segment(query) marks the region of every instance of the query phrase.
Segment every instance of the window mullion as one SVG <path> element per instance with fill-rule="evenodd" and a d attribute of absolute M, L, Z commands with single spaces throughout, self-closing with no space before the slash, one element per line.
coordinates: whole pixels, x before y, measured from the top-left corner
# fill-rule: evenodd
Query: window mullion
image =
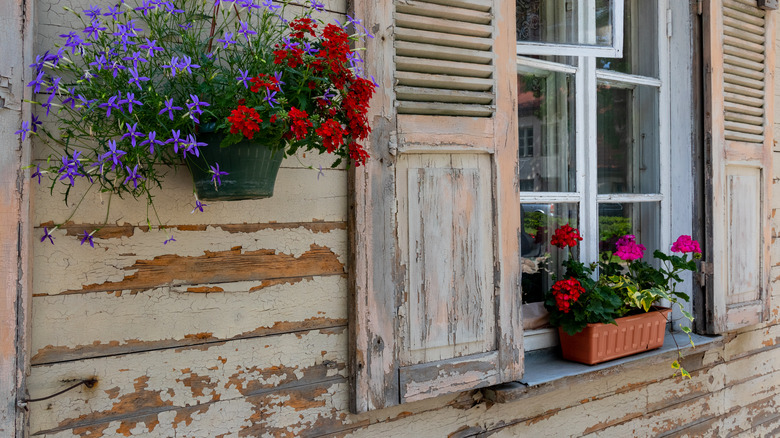
<path fill-rule="evenodd" d="M 596 58 L 590 57 L 579 57 L 579 64 L 581 68 L 578 77 L 582 82 L 578 88 L 578 115 L 578 125 L 583 135 L 578 135 L 578 156 L 583 164 L 580 168 L 582 173 L 582 182 L 577 187 L 583 194 L 583 201 L 580 206 L 581 228 L 585 234 L 581 254 L 581 259 L 586 262 L 593 262 L 598 260 L 598 241 L 599 231 L 597 193 L 598 187 L 597 178 L 598 174 L 597 159 L 597 93 Z"/>
<path fill-rule="evenodd" d="M 670 247 L 672 238 L 671 231 L 672 214 L 671 205 L 671 111 L 664 111 L 660 109 L 671 108 L 671 97 L 669 84 L 670 80 L 670 40 L 666 37 L 658 37 L 659 67 L 659 77 L 662 81 L 659 98 L 659 135 L 661 172 L 660 191 L 663 197 L 661 201 L 661 226 L 660 245 L 662 250 Z M 666 11 L 669 7 L 668 0 L 659 0 L 657 17 L 666 17 Z M 658 19 L 658 36 L 666 35 L 666 25 L 665 20 Z"/>

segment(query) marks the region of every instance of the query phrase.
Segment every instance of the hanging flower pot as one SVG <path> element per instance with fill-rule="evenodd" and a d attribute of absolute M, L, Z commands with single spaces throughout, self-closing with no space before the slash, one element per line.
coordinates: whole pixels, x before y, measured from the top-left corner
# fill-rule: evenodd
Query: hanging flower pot
<path fill-rule="evenodd" d="M 284 155 L 283 151 L 277 148 L 273 149 L 261 141 L 245 139 L 239 142 L 223 148 L 219 146 L 225 135 L 217 133 L 200 133 L 197 140 L 208 145 L 199 149 L 200 157 L 188 157 L 187 164 L 192 174 L 194 185 L 198 198 L 203 201 L 258 199 L 267 198 L 273 195 L 276 178 Z"/>
<path fill-rule="evenodd" d="M 581 331 L 573 335 L 569 335 L 560 327 L 558 328 L 562 352 L 565 359 L 591 365 L 659 348 L 663 345 L 667 318 L 672 309 L 659 307 L 653 311 L 614 319 L 616 324 L 593 323 L 589 324 Z"/>

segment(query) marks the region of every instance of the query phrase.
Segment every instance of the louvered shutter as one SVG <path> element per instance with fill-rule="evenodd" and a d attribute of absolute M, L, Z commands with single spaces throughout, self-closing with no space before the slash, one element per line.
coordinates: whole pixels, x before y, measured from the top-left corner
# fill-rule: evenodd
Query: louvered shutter
<path fill-rule="evenodd" d="M 514 0 L 390 0 L 355 2 L 354 13 L 377 35 L 367 42 L 367 68 L 380 85 L 371 107 L 370 120 L 373 131 L 367 146 L 372 156 L 366 166 L 350 171 L 350 338 L 352 411 L 361 412 L 519 379 L 522 372 L 522 339 L 519 249 L 520 211 L 516 180 L 517 148 L 515 71 Z"/>
<path fill-rule="evenodd" d="M 757 7 L 755 0 L 713 0 L 705 2 L 704 18 L 705 88 L 705 137 L 707 215 L 706 220 L 707 244 L 704 264 L 705 280 L 704 285 L 707 315 L 705 329 L 714 334 L 762 322 L 768 317 L 770 218 L 769 204 L 771 184 L 773 135 L 774 15 Z"/>

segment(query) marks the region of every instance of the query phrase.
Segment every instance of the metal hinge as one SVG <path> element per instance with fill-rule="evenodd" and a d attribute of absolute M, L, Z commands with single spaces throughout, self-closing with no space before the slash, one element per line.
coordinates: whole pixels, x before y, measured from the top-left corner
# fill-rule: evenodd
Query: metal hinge
<path fill-rule="evenodd" d="M 670 38 L 672 37 L 672 13 L 671 9 L 667 9 L 666 13 L 667 17 L 666 16 L 667 32 L 667 37 Z"/>
<path fill-rule="evenodd" d="M 698 15 L 702 15 L 703 13 L 703 0 L 697 0 L 696 3 L 697 9 L 697 13 Z"/>

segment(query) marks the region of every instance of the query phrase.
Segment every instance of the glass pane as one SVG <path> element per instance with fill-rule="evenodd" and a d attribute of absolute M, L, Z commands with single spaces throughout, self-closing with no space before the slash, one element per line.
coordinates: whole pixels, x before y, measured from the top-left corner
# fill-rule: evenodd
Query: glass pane
<path fill-rule="evenodd" d="M 650 86 L 634 86 L 624 88 L 603 84 L 598 87 L 597 138 L 598 193 L 658 193 L 660 186 L 660 149 L 658 111 L 658 89 Z"/>
<path fill-rule="evenodd" d="M 612 4 L 614 0 L 572 0 L 568 1 L 554 0 L 516 0 L 516 30 L 517 42 L 538 42 L 568 44 L 581 44 L 612 47 Z"/>
<path fill-rule="evenodd" d="M 545 191 L 572 192 L 576 191 L 575 182 L 576 163 L 575 165 L 574 80 L 573 75 L 525 68 L 519 65 L 518 82 L 519 154 L 519 178 L 521 191 Z"/>
<path fill-rule="evenodd" d="M 653 260 L 652 253 L 660 247 L 660 206 L 658 202 L 649 202 L 645 203 L 599 203 L 599 250 L 602 255 L 611 256 L 616 249 L 615 245 L 619 238 L 628 234 L 636 235 L 636 242 L 645 246 L 644 259 L 648 261 Z"/>
<path fill-rule="evenodd" d="M 567 256 L 567 252 L 551 245 L 550 238 L 557 227 L 567 223 L 573 227 L 578 228 L 578 203 L 545 203 L 543 204 L 521 204 L 522 231 L 521 238 L 522 272 L 522 290 L 524 303 L 539 302 L 543 301 L 545 291 L 549 289 L 553 283 L 552 276 L 556 275 L 559 279 L 562 273 L 560 263 Z M 579 257 L 578 247 L 574 247 L 574 257 Z"/>
<path fill-rule="evenodd" d="M 629 0 L 625 2 L 623 58 L 597 58 L 597 68 L 630 74 L 654 77 L 658 77 L 658 32 L 657 13 L 658 7 L 657 0 Z"/>

